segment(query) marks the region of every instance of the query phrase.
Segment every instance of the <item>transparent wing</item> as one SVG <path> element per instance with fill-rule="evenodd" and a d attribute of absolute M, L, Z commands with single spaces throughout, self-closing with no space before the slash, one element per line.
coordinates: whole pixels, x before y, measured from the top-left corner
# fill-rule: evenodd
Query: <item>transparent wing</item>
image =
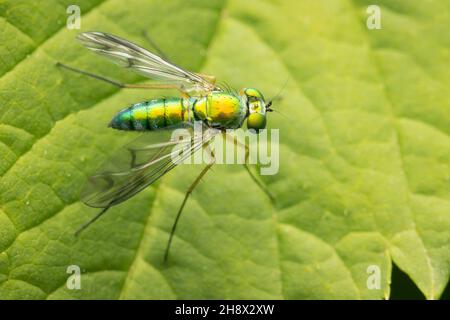
<path fill-rule="evenodd" d="M 150 132 L 141 136 L 118 150 L 94 175 L 89 178 L 81 193 L 81 200 L 86 204 L 92 207 L 106 208 L 120 203 L 135 195 L 199 150 L 210 143 L 218 131 L 213 129 L 208 129 L 201 135 L 192 135 L 192 130 L 186 130 L 180 135 L 172 137 L 172 130 L 163 130 Z"/>
<path fill-rule="evenodd" d="M 160 57 L 137 45 L 119 37 L 105 33 L 99 32 L 86 32 L 78 35 L 77 37 L 85 46 L 93 51 L 110 59 L 114 62 L 126 68 L 128 68 L 140 74 L 149 78 L 167 82 L 179 82 L 188 91 L 194 90 L 199 91 L 212 91 L 215 87 L 211 80 L 198 74 L 183 69 L 167 61 Z"/>

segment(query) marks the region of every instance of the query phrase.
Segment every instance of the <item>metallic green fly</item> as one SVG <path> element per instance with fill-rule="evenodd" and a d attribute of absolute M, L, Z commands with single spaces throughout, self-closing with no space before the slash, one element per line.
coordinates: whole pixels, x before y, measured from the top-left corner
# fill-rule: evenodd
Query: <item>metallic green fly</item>
<path fill-rule="evenodd" d="M 100 212 L 78 230 L 78 234 L 96 220 L 110 208 L 132 197 L 185 160 L 185 158 L 208 146 L 217 134 L 225 134 L 226 129 L 241 128 L 246 120 L 248 128 L 258 132 L 266 127 L 266 113 L 271 111 L 272 101 L 266 102 L 261 92 L 253 88 L 244 88 L 238 93 L 228 87 L 216 85 L 215 77 L 185 70 L 168 61 L 157 47 L 152 44 L 160 56 L 150 52 L 135 44 L 113 35 L 99 32 L 86 32 L 78 35 L 78 40 L 89 49 L 112 60 L 122 66 L 157 81 L 150 84 L 123 84 L 104 77 L 57 63 L 58 66 L 111 84 L 121 88 L 158 89 L 178 89 L 182 97 L 161 98 L 138 103 L 124 109 L 115 115 L 109 125 L 113 129 L 133 131 L 152 131 L 151 135 L 143 135 L 118 151 L 88 180 L 81 194 L 82 201 L 90 207 L 102 208 Z M 187 151 L 175 157 L 171 153 L 174 142 L 171 138 L 171 129 L 193 124 L 199 121 L 206 130 L 205 133 L 187 141 L 184 147 Z M 175 219 L 164 255 L 164 261 L 167 260 L 170 246 L 178 221 L 188 198 L 200 180 L 214 164 L 214 158 L 201 172 L 188 189 Z M 245 167 L 253 179 L 270 196 L 269 192 L 264 188 L 245 163 Z"/>

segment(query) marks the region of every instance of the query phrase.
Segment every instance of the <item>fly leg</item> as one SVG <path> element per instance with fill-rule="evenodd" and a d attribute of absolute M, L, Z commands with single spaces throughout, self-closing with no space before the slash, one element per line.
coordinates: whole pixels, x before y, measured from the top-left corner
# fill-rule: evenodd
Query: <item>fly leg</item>
<path fill-rule="evenodd" d="M 176 89 L 180 91 L 185 97 L 187 93 L 181 85 L 173 84 L 127 84 L 121 83 L 111 79 L 92 73 L 79 69 L 68 66 L 57 61 L 56 66 L 81 74 L 85 75 L 98 80 L 103 81 L 117 87 L 122 88 L 145 89 Z"/>
<path fill-rule="evenodd" d="M 275 198 L 271 192 L 270 191 L 251 170 L 247 162 L 248 160 L 249 153 L 248 151 L 248 147 L 246 147 L 246 157 L 244 165 L 245 168 L 248 173 L 253 181 L 263 190 L 269 198 L 273 204 L 275 202 Z"/>
<path fill-rule="evenodd" d="M 103 215 L 110 207 L 109 204 L 108 206 L 104 208 L 96 215 L 95 216 L 85 223 L 80 227 L 78 229 L 75 233 L 74 235 L 77 237 L 80 233 L 93 223 Z"/>
<path fill-rule="evenodd" d="M 214 164 L 215 163 L 215 159 L 213 154 L 212 153 L 212 158 L 210 162 L 201 172 L 190 186 L 187 191 L 185 195 L 184 199 L 179 209 L 172 227 L 169 238 L 166 248 L 164 256 L 164 262 L 166 262 L 167 261 L 170 248 L 174 233 L 175 233 L 176 227 L 184 207 L 190 195 L 195 188 L 201 180 L 202 178 Z"/>
<path fill-rule="evenodd" d="M 272 203 L 276 202 L 275 201 L 275 198 L 268 188 L 261 181 L 251 170 L 249 166 L 248 159 L 249 161 L 250 152 L 249 148 L 247 144 L 243 144 L 233 137 L 228 135 L 229 134 L 224 133 L 226 138 L 226 139 L 231 140 L 234 144 L 235 145 L 239 147 L 245 148 L 245 161 L 243 165 L 253 181 L 257 184 L 262 191 L 268 196 Z"/>

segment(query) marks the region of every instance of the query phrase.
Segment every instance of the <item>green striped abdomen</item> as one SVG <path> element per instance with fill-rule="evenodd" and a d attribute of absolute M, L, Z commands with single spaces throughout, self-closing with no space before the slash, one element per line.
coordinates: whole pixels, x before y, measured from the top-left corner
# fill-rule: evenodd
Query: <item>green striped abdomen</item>
<path fill-rule="evenodd" d="M 189 100 L 181 98 L 161 98 L 135 104 L 119 112 L 112 120 L 110 124 L 110 127 L 121 130 L 133 130 L 138 131 L 151 130 L 155 130 L 186 122 L 192 121 L 193 117 L 191 113 Z"/>
<path fill-rule="evenodd" d="M 177 98 L 170 98 L 156 99 L 135 104 L 119 112 L 110 123 L 110 127 L 121 130 L 133 130 L 138 131 L 151 130 L 155 130 L 184 123 L 191 123 L 195 120 L 205 121 L 208 125 L 217 128 L 237 128 L 241 126 L 247 112 L 246 108 L 236 96 L 227 93 L 219 92 L 213 92 L 208 95 L 203 97 Z"/>

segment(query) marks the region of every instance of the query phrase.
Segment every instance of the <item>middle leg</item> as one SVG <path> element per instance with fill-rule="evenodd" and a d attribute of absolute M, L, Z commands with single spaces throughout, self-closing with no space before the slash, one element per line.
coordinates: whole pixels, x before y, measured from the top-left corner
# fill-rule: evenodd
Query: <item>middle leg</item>
<path fill-rule="evenodd" d="M 185 195 L 184 199 L 179 209 L 172 227 L 168 242 L 166 248 L 164 256 L 164 262 L 166 262 L 167 261 L 170 248 L 175 231 L 180 217 L 186 203 L 190 195 L 195 188 L 201 180 L 202 178 L 214 164 L 216 162 L 213 154 L 212 160 L 201 172 L 190 186 L 187 191 Z"/>

